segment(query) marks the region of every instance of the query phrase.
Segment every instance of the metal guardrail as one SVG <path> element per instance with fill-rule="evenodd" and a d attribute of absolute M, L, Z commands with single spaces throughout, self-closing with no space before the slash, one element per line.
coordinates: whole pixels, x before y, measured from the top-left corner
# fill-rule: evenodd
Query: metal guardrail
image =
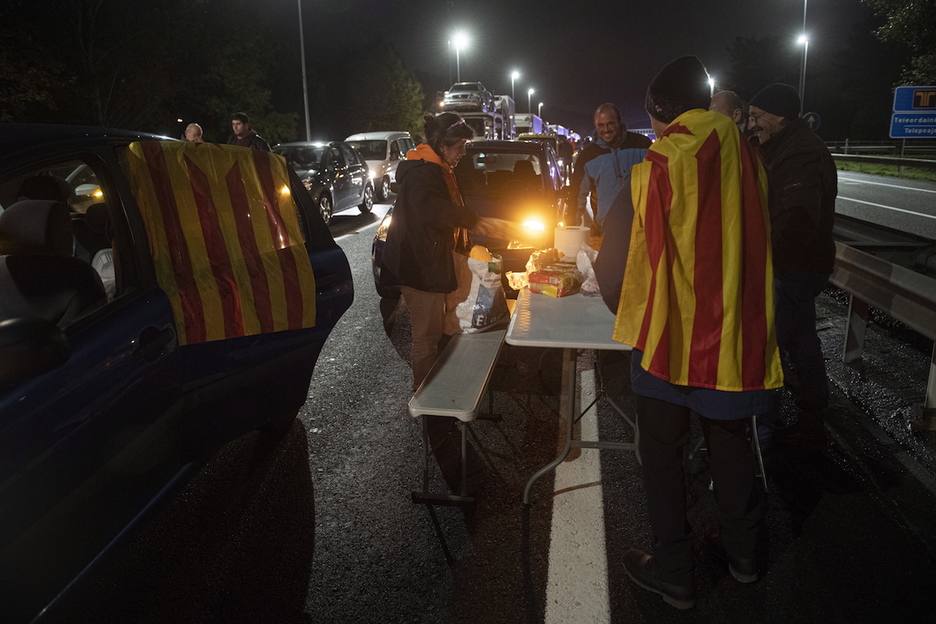
<path fill-rule="evenodd" d="M 843 244 L 836 241 L 836 263 L 830 282 L 850 294 L 845 344 L 842 359 L 846 363 L 853 363 L 860 360 L 862 355 L 869 308 L 873 306 L 910 327 L 931 340 L 936 341 L 936 279 L 931 278 Z M 933 345 L 927 386 L 918 427 L 926 429 L 936 429 L 936 344 Z"/>
<path fill-rule="evenodd" d="M 901 167 L 911 167 L 936 170 L 936 159 L 903 158 L 882 156 L 876 156 L 849 154 L 832 153 L 833 159 L 845 162 L 861 162 L 873 164 L 886 164 Z"/>

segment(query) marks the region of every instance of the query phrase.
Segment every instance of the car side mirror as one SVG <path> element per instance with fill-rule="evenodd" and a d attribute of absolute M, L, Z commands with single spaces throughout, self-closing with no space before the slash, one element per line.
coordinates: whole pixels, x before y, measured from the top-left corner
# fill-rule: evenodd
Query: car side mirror
<path fill-rule="evenodd" d="M 39 318 L 18 318 L 0 322 L 0 385 L 10 385 L 24 381 L 54 368 L 67 360 L 71 352 L 70 343 L 62 330 L 49 321 Z"/>

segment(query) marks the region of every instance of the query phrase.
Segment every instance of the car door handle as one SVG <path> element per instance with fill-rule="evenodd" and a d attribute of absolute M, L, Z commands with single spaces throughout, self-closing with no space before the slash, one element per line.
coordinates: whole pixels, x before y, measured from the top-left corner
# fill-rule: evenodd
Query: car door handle
<path fill-rule="evenodd" d="M 175 331 L 171 328 L 167 328 L 160 330 L 154 327 L 148 327 L 141 332 L 137 341 L 138 345 L 133 352 L 136 357 L 148 360 L 153 359 L 162 353 L 167 345 L 171 343 L 175 336 Z"/>

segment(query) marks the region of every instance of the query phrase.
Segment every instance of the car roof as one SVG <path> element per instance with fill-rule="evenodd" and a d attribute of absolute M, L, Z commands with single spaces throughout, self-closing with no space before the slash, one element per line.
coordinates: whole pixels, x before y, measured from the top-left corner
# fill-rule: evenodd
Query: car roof
<path fill-rule="evenodd" d="M 273 149 L 281 147 L 323 147 L 336 145 L 342 141 L 315 141 L 313 142 L 294 142 L 280 143 L 274 146 Z"/>
<path fill-rule="evenodd" d="M 410 136 L 408 132 L 404 131 L 373 131 L 371 132 L 367 132 L 354 134 L 346 138 L 345 141 L 360 140 L 375 140 L 397 138 Z"/>
<path fill-rule="evenodd" d="M 525 153 L 538 153 L 546 149 L 542 144 L 531 141 L 486 140 L 477 140 L 468 142 L 466 149 L 468 151 L 508 152 Z"/>
<path fill-rule="evenodd" d="M 31 152 L 39 153 L 48 152 L 52 147 L 56 150 L 105 145 L 109 143 L 127 143 L 138 140 L 179 140 L 174 138 L 137 131 L 85 126 L 77 126 L 46 124 L 0 123 L 0 162 L 11 161 L 15 163 Z"/>

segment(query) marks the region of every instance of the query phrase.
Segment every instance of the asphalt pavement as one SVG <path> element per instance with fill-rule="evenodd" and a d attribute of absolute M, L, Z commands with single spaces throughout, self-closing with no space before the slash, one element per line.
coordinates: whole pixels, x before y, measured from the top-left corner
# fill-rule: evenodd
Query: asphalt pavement
<path fill-rule="evenodd" d="M 535 484 L 531 507 L 521 504 L 526 479 L 558 453 L 563 424 L 560 420 L 560 351 L 508 347 L 493 381 L 494 410 L 503 420 L 475 423 L 470 482 L 478 502 L 470 509 L 416 505 L 409 498 L 419 483 L 420 424 L 406 414 L 410 386 L 408 317 L 404 306 L 381 305 L 370 275 L 370 243 L 383 205 L 371 216 L 336 216 L 339 242 L 352 263 L 356 301 L 334 331 L 319 359 L 307 402 L 290 432 L 274 447 L 252 434 L 227 445 L 159 516 L 77 589 L 76 595 L 49 616 L 52 622 L 189 623 L 411 622 L 430 623 L 611 622 L 933 622 L 936 618 L 936 493 L 932 434 L 911 432 L 908 423 L 913 404 L 920 401 L 929 357 L 925 344 L 908 343 L 901 327 L 870 327 L 868 352 L 859 370 L 839 364 L 845 303 L 834 290 L 820 298 L 820 331 L 834 384 L 828 424 L 832 441 L 828 452 L 816 458 L 784 457 L 770 462 L 760 553 L 762 580 L 741 586 L 700 542 L 696 554 L 697 608 L 680 613 L 631 583 L 619 562 L 627 547 L 651 547 L 639 466 L 632 452 L 584 449 Z M 716 517 L 704 449 L 686 460 L 690 523 L 698 536 Z M 626 439 L 632 434 L 604 401 L 581 424 L 603 439 Z M 594 355 L 586 352 L 578 359 L 582 396 L 600 392 Z M 441 452 L 443 467 L 451 478 L 454 446 Z"/>

